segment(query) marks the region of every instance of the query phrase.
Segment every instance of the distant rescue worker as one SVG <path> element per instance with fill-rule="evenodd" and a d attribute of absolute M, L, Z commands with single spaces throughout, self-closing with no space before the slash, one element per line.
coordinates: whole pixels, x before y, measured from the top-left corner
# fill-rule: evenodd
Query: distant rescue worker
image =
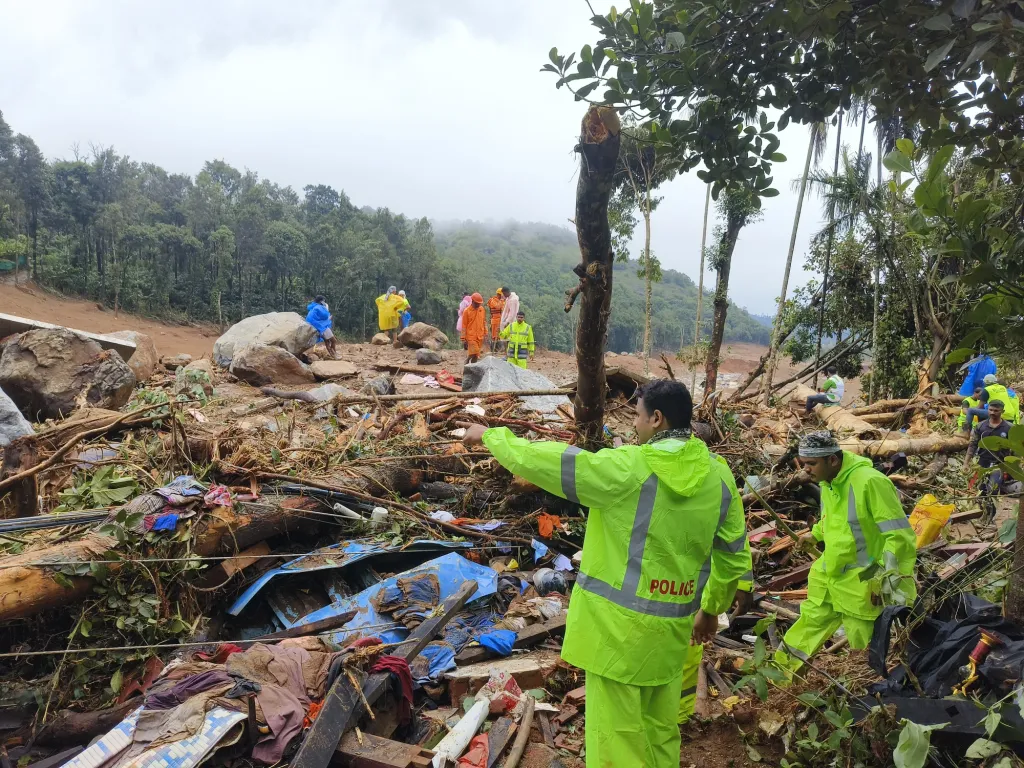
<path fill-rule="evenodd" d="M 331 357 L 337 359 L 336 340 L 332 330 L 333 319 L 324 295 L 318 295 L 307 306 L 307 312 L 306 321 L 318 331 L 318 340 L 323 341 Z"/>
<path fill-rule="evenodd" d="M 808 597 L 801 605 L 799 618 L 785 635 L 775 657 L 779 665 L 794 671 L 806 661 L 842 626 L 853 649 L 864 649 L 869 645 L 875 619 L 884 608 L 882 577 L 892 593 L 901 596 L 890 601 L 910 605 L 916 597 L 914 570 L 916 559 L 916 539 L 891 480 L 873 467 L 871 460 L 842 450 L 832 432 L 820 431 L 806 435 L 799 443 L 798 454 L 804 467 L 821 486 L 821 517 L 810 532 L 814 539 L 824 543 L 824 552 L 812 565 L 808 578 Z M 873 578 L 862 578 L 876 565 L 881 574 Z"/>
<path fill-rule="evenodd" d="M 966 433 L 970 432 L 967 426 L 967 421 L 968 415 L 971 409 L 978 409 L 983 412 L 981 398 L 984 387 L 980 385 L 974 389 L 973 394 L 964 398 L 962 402 L 961 412 L 958 416 L 957 424 L 960 430 Z"/>
<path fill-rule="evenodd" d="M 490 337 L 492 349 L 496 350 L 501 330 L 501 321 L 502 315 L 505 305 L 505 299 L 502 293 L 503 288 L 499 287 L 496 291 L 494 296 L 490 297 L 487 303 L 487 306 L 490 312 Z"/>
<path fill-rule="evenodd" d="M 501 331 L 500 338 L 506 341 L 506 361 L 521 368 L 527 369 L 529 361 L 534 360 L 535 350 L 534 332 L 532 326 L 525 322 L 525 313 L 522 309 L 518 311 L 516 321 Z"/>
<path fill-rule="evenodd" d="M 461 338 L 464 348 L 467 352 L 467 358 L 466 363 L 474 363 L 478 361 L 483 349 L 484 340 L 486 335 L 485 312 L 483 305 L 483 299 L 480 293 L 474 293 L 471 297 L 471 303 L 462 313 L 462 325 Z"/>
<path fill-rule="evenodd" d="M 632 767 L 679 768 L 680 734 L 677 723 L 684 661 L 692 644 L 710 641 L 717 632 L 719 614 L 731 606 L 739 581 L 750 579 L 751 563 L 741 499 L 727 464 L 689 431 L 693 401 L 685 386 L 678 381 L 654 380 L 642 388 L 633 424 L 640 444 L 590 452 L 563 443 L 526 441 L 505 428 L 467 427 L 466 444 L 483 443 L 502 467 L 553 494 L 590 508 L 579 573 L 571 597 L 562 655 L 567 662 L 586 671 L 587 702 L 586 763 L 591 768 Z"/>
<path fill-rule="evenodd" d="M 806 400 L 805 415 L 811 413 L 816 404 L 831 406 L 840 404 L 845 392 L 844 380 L 838 375 L 838 369 L 834 366 L 830 366 L 825 369 L 827 377 L 817 395 L 808 396 Z"/>
<path fill-rule="evenodd" d="M 996 496 L 1004 490 L 1004 474 L 1000 464 L 1010 453 L 1009 449 L 992 450 L 984 447 L 981 441 L 991 437 L 998 437 L 1008 439 L 1012 425 L 1003 418 L 1004 404 L 1001 400 L 993 399 L 988 402 L 988 419 L 980 422 L 973 428 L 967 453 L 964 460 L 964 468 L 969 470 L 973 458 L 977 455 L 979 466 L 989 474 L 982 482 L 980 490 L 984 496 Z M 995 508 L 990 499 L 983 501 L 983 521 L 988 522 L 994 514 Z"/>
<path fill-rule="evenodd" d="M 404 302 L 399 308 L 399 324 L 400 330 L 404 330 L 410 323 L 412 319 L 410 302 L 408 301 L 405 290 L 399 290 L 398 294 Z"/>
<path fill-rule="evenodd" d="M 978 397 L 980 403 L 979 407 L 967 409 L 965 431 L 972 431 L 976 418 L 979 423 L 987 418 L 989 403 L 994 400 L 998 400 L 1004 404 L 1002 418 L 1012 424 L 1018 423 L 1019 417 L 1019 398 L 1016 393 L 998 382 L 996 375 L 990 373 L 984 377 L 982 391 Z"/>
<path fill-rule="evenodd" d="M 515 321 L 520 307 L 520 300 L 517 294 L 513 292 L 507 287 L 503 287 L 501 291 L 505 301 L 505 305 L 501 317 L 501 330 Z"/>
<path fill-rule="evenodd" d="M 407 303 L 404 298 L 399 295 L 395 286 L 390 286 L 385 294 L 378 297 L 375 301 L 378 309 L 379 327 L 381 331 L 388 335 L 393 342 L 397 342 L 397 333 L 399 325 L 399 319 L 400 307 Z"/>

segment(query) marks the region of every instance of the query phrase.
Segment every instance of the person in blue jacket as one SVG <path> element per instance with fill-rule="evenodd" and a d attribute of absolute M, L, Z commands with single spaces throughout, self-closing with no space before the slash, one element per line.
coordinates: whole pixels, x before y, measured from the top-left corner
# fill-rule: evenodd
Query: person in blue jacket
<path fill-rule="evenodd" d="M 318 339 L 324 342 L 329 354 L 335 359 L 337 359 L 336 340 L 332 330 L 333 319 L 324 295 L 318 295 L 307 305 L 307 312 L 306 321 L 318 331 Z"/>
<path fill-rule="evenodd" d="M 972 395 L 977 388 L 984 386 L 984 378 L 988 375 L 993 375 L 997 374 L 997 364 L 989 355 L 983 354 L 976 359 L 968 368 L 964 381 L 958 393 L 961 397 L 968 397 Z"/>

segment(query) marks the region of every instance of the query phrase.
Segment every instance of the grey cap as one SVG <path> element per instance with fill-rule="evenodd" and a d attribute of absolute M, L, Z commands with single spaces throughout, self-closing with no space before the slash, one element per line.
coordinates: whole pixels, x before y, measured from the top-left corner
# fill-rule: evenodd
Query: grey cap
<path fill-rule="evenodd" d="M 836 438 L 830 431 L 823 430 L 807 434 L 800 440 L 798 452 L 800 457 L 807 458 L 813 458 L 826 457 L 841 452 L 841 448 Z"/>

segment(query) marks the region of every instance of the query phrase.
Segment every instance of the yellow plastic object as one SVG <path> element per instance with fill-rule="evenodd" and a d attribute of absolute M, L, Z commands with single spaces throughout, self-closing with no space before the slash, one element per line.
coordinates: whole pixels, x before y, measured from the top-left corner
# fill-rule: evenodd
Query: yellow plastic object
<path fill-rule="evenodd" d="M 934 542 L 949 519 L 954 510 L 954 505 L 939 503 L 937 498 L 931 494 L 926 494 L 919 500 L 910 516 L 909 521 L 916 535 L 916 547 L 920 548 Z"/>

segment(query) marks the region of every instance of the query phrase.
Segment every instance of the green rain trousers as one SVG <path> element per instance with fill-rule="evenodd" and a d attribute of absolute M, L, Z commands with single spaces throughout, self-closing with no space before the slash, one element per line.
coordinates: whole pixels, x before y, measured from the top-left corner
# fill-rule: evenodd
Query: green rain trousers
<path fill-rule="evenodd" d="M 866 570 L 876 565 L 884 567 L 887 553 L 894 559 L 901 579 L 899 587 L 911 603 L 917 595 L 913 576 L 916 559 L 916 539 L 892 482 L 873 467 L 869 459 L 844 451 L 840 472 L 831 483 L 821 483 L 821 518 L 812 530 L 813 537 L 825 544 L 824 552 L 812 566 L 808 579 L 808 598 L 801 605 L 800 617 L 785 635 L 775 657 L 778 665 L 796 671 L 842 624 L 853 649 L 864 649 L 870 641 L 874 621 L 884 608 L 878 578 L 861 579 Z"/>
<path fill-rule="evenodd" d="M 675 714 L 679 703 L 679 681 L 661 686 L 639 686 L 624 684 L 587 671 L 585 680 L 586 691 L 587 718 L 585 731 L 586 765 L 590 768 L 670 768 L 678 768 L 680 757 L 680 738 Z"/>
<path fill-rule="evenodd" d="M 649 444 L 590 452 L 555 442 L 530 443 L 504 428 L 486 430 L 483 441 L 497 461 L 511 472 L 555 494 L 590 508 L 580 570 L 572 591 L 562 655 L 567 662 L 587 671 L 587 766 L 639 766 L 677 768 L 679 759 L 678 707 L 684 661 L 689 651 L 694 617 L 699 610 L 716 615 L 729 609 L 740 581 L 751 581 L 751 560 L 741 499 L 728 466 L 698 439 L 666 439 Z"/>

